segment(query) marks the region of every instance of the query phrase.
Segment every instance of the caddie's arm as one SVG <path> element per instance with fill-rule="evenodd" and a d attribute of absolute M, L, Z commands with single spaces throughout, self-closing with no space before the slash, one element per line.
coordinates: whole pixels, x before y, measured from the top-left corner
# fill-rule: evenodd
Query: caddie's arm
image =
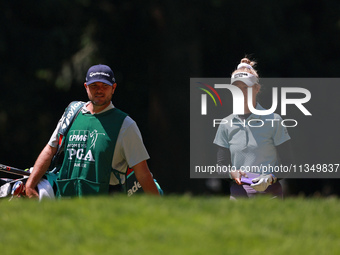
<path fill-rule="evenodd" d="M 38 157 L 34 165 L 33 170 L 26 183 L 26 195 L 30 198 L 38 198 L 39 196 L 38 192 L 35 189 L 37 185 L 41 179 L 48 169 L 51 163 L 53 157 L 56 153 L 57 152 L 57 148 L 51 147 L 51 146 L 47 144 Z"/>
<path fill-rule="evenodd" d="M 133 171 L 134 169 L 135 175 L 136 177 L 142 187 L 144 192 L 148 194 L 158 195 L 159 197 L 159 192 L 156 186 L 151 173 L 148 167 L 146 160 L 145 160 L 141 162 L 132 167 Z"/>

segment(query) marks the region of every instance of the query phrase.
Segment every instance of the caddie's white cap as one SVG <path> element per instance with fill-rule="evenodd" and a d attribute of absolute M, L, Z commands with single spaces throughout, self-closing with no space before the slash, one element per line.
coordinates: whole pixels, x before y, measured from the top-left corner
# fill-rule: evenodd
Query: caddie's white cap
<path fill-rule="evenodd" d="M 246 72 L 240 72 L 233 74 L 231 78 L 231 84 L 232 84 L 237 81 L 240 81 L 244 83 L 248 86 L 253 86 L 253 85 L 258 83 L 258 78 L 254 75 L 250 73 Z"/>

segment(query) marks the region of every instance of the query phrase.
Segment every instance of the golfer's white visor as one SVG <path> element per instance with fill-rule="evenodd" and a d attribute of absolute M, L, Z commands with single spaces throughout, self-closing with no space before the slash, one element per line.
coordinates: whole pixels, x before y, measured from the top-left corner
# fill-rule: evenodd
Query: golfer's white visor
<path fill-rule="evenodd" d="M 252 74 L 251 74 L 247 72 L 239 72 L 234 74 L 233 74 L 231 78 L 231 84 L 232 84 L 237 81 L 240 81 L 244 83 L 248 86 L 253 86 L 253 85 L 258 83 L 258 81 L 257 77 Z"/>

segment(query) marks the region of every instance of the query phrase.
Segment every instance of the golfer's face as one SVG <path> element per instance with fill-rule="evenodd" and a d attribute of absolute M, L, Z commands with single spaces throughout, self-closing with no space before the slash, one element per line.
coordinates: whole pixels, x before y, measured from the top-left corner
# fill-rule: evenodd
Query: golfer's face
<path fill-rule="evenodd" d="M 257 87 L 255 83 L 255 85 L 251 87 L 248 86 L 244 83 L 240 81 L 237 81 L 232 84 L 236 86 L 243 92 L 245 102 L 247 102 L 248 98 L 248 88 L 251 88 L 252 90 L 252 99 L 254 103 L 256 100 L 256 95 L 257 95 L 259 91 L 258 86 Z"/>
<path fill-rule="evenodd" d="M 86 85 L 86 88 L 89 99 L 95 106 L 103 106 L 109 104 L 111 100 L 115 90 L 116 84 L 113 84 L 113 86 L 100 82 L 96 82 L 89 85 Z"/>
<path fill-rule="evenodd" d="M 244 83 L 241 81 L 235 81 L 237 82 L 232 83 L 236 86 L 241 90 L 244 96 L 244 99 L 247 103 L 248 95 L 248 86 Z"/>

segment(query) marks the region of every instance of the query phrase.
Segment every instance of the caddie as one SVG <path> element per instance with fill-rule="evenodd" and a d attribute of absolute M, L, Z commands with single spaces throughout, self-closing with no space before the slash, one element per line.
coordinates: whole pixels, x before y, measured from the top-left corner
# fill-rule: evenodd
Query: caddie
<path fill-rule="evenodd" d="M 132 168 L 138 181 L 145 193 L 160 195 L 146 161 L 150 157 L 143 143 L 141 134 L 135 122 L 125 113 L 114 106 L 111 101 L 117 85 L 115 81 L 114 74 L 110 67 L 106 65 L 99 64 L 89 68 L 86 76 L 86 80 L 84 84 L 89 100 L 81 109 L 73 122 L 64 138 L 64 156 L 57 181 L 57 195 L 61 197 L 73 197 L 91 195 L 104 195 L 109 193 L 109 187 L 113 185 L 119 185 L 124 183 L 128 167 Z M 36 186 L 48 169 L 53 157 L 56 153 L 60 137 L 58 133 L 63 122 L 63 117 L 58 124 L 48 143 L 38 157 L 34 165 L 33 170 L 26 184 L 26 195 L 31 198 L 38 197 Z"/>

